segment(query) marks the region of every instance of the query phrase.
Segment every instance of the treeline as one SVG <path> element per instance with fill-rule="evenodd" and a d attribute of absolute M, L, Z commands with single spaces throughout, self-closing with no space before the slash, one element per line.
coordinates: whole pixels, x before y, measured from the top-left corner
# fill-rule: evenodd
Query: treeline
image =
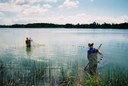
<path fill-rule="evenodd" d="M 90 24 L 60 24 L 46 23 L 39 23 L 25 24 L 21 24 L 7 25 L 0 25 L 0 28 L 108 28 L 123 29 L 128 29 L 128 23 L 124 23 L 116 24 L 112 23 L 114 24 L 106 23 L 101 24 L 94 22 Z"/>

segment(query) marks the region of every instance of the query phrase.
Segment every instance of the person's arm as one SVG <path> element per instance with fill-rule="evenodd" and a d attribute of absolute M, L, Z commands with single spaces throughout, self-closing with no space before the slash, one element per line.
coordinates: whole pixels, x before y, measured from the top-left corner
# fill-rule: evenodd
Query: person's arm
<path fill-rule="evenodd" d="M 100 57 L 103 58 L 103 54 L 101 53 L 100 49 L 98 49 L 98 53 L 102 56 Z"/>

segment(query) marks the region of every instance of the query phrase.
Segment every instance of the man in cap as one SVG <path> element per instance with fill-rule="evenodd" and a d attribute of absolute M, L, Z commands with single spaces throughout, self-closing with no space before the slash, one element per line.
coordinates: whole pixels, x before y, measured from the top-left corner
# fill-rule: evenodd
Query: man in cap
<path fill-rule="evenodd" d="M 97 54 L 100 54 L 103 59 L 103 54 L 101 53 L 99 47 L 98 49 L 94 48 L 93 47 L 94 43 L 88 43 L 89 50 L 87 52 L 87 57 L 89 61 L 89 74 L 91 75 L 95 75 L 96 74 L 97 64 L 98 66 L 98 61 Z"/>

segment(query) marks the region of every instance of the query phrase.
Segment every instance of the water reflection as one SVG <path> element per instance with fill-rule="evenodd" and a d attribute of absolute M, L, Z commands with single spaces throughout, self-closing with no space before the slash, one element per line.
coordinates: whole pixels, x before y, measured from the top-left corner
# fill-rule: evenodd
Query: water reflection
<path fill-rule="evenodd" d="M 32 54 L 32 48 L 30 47 L 26 47 L 26 52 L 28 56 L 31 56 Z"/>
<path fill-rule="evenodd" d="M 71 73 L 72 71 L 73 75 L 79 75 L 77 65 L 80 65 L 80 70 L 87 62 L 87 55 L 86 53 L 88 48 L 87 45 L 88 42 L 94 42 L 96 46 L 95 47 L 99 46 L 100 43 L 102 43 L 101 51 L 103 52 L 104 56 L 103 63 L 100 64 L 100 70 L 106 68 L 106 64 L 111 63 L 121 64 L 124 68 L 127 63 L 128 58 L 127 57 L 126 53 L 128 53 L 127 49 L 128 47 L 128 40 L 126 39 L 128 35 L 126 30 L 121 32 L 117 30 L 112 31 L 100 30 L 98 33 L 98 30 L 60 30 L 56 29 L 52 30 L 40 29 L 30 29 L 30 35 L 36 43 L 35 43 L 33 47 L 27 49 L 24 45 L 24 37 L 26 37 L 26 29 L 24 30 L 20 30 L 12 29 L 12 31 L 10 30 L 9 32 L 5 32 L 4 37 L 0 34 L 1 39 L 0 40 L 1 45 L 0 46 L 0 47 L 5 49 L 1 49 L 0 52 L 0 59 L 4 59 L 3 62 L 5 66 L 6 71 L 4 76 L 0 76 L 4 78 L 4 82 L 7 82 L 8 84 L 12 82 L 13 84 L 17 83 L 21 85 L 32 86 L 32 85 L 39 86 L 49 86 L 50 84 L 57 85 L 63 84 L 63 83 Z M 15 37 L 15 39 L 12 43 L 11 40 L 12 41 L 10 37 Z M 16 45 L 16 49 L 11 49 L 7 46 L 15 47 Z M 16 34 L 13 36 L 12 32 Z M 44 45 L 39 45 L 38 43 L 42 44 Z M 1 71 L 0 73 L 2 75 L 3 75 Z M 5 43 L 2 42 L 5 41 Z M 112 34 L 115 33 L 117 34 Z M 11 34 L 12 36 L 9 35 Z M 11 43 L 10 45 L 8 44 Z"/>

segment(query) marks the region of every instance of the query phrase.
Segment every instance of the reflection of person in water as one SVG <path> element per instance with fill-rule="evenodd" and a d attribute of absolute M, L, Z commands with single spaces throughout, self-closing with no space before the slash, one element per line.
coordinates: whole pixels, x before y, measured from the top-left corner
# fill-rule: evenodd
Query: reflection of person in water
<path fill-rule="evenodd" d="M 26 47 L 26 52 L 28 56 L 31 56 L 32 51 L 31 47 Z"/>
<path fill-rule="evenodd" d="M 29 48 L 31 48 L 31 45 L 32 39 L 27 37 L 25 43 L 26 43 L 26 47 Z"/>

